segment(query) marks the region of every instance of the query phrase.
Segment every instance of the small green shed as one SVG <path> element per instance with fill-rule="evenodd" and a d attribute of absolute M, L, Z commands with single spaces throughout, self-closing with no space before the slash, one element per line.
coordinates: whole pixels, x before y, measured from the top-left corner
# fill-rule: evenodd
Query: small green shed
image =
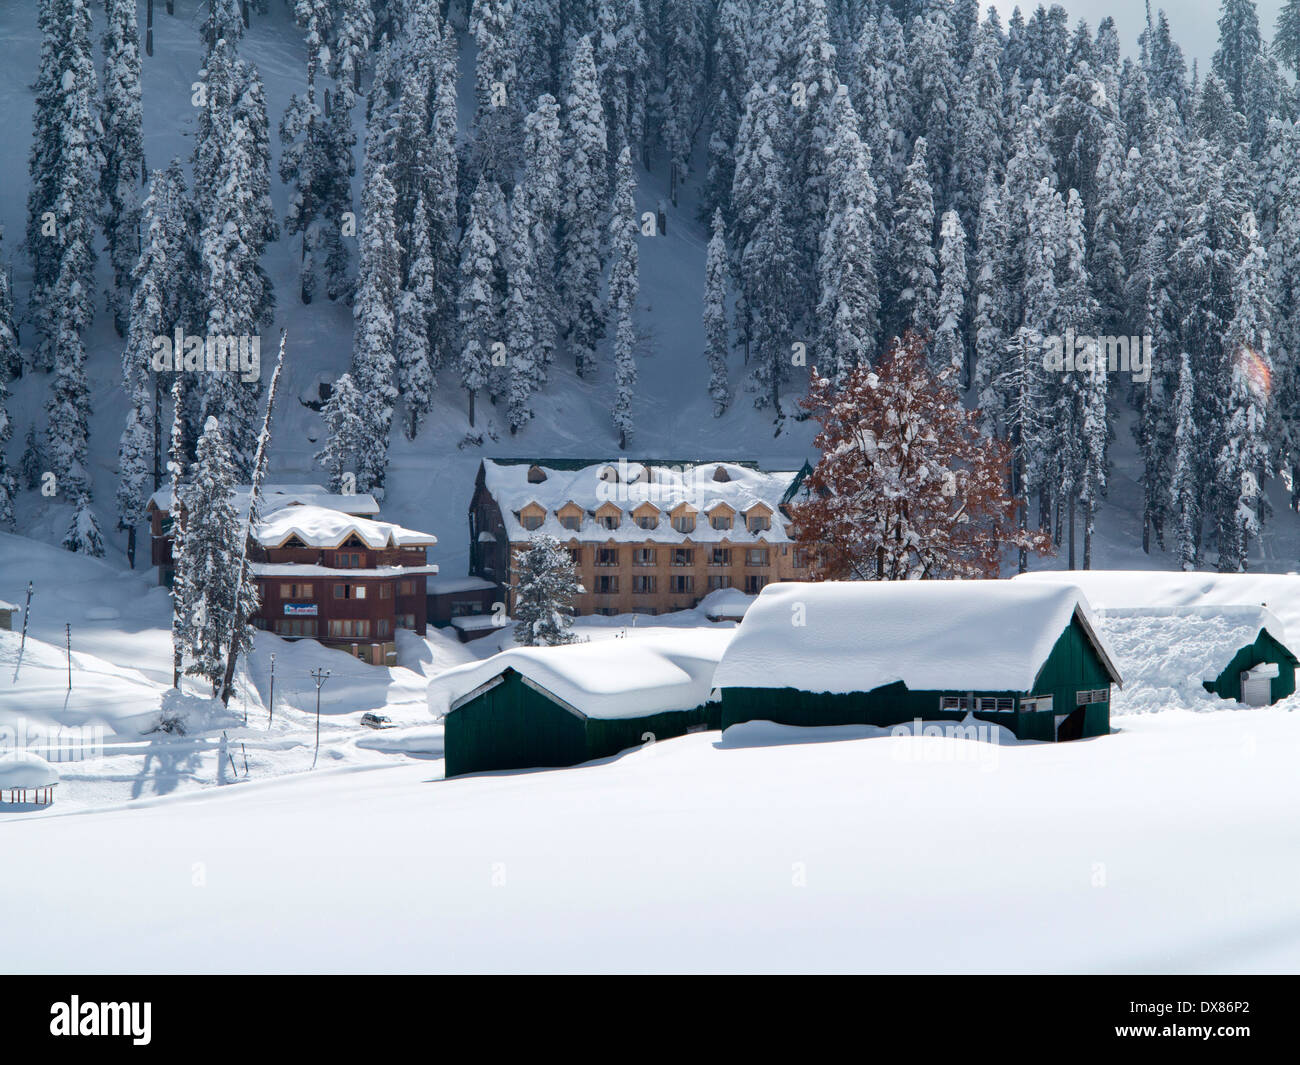
<path fill-rule="evenodd" d="M 430 709 L 444 719 L 445 776 L 518 769 L 572 766 L 652 742 L 720 726 L 718 704 L 709 701 L 714 669 L 732 631 L 660 630 L 554 647 L 514 648 L 436 676 L 429 684 Z"/>
<path fill-rule="evenodd" d="M 1070 586 L 1014 584 L 1006 581 L 799 582 L 768 585 L 749 609 L 713 678 L 722 702 L 721 727 L 758 719 L 796 726 L 863 724 L 888 727 L 916 720 L 961 720 L 967 716 L 1006 727 L 1020 739 L 1058 741 L 1108 734 L 1111 684 L 1123 683 L 1114 658 L 1097 632 L 1083 594 Z"/>
<path fill-rule="evenodd" d="M 1113 646 L 1118 647 L 1123 666 L 1133 685 L 1125 701 L 1136 700 L 1135 709 L 1155 708 L 1173 693 L 1191 705 L 1197 699 L 1197 685 L 1219 698 L 1253 706 L 1268 705 L 1295 693 L 1298 658 L 1289 646 L 1286 630 L 1278 618 L 1261 605 L 1212 605 L 1115 608 L 1098 611 L 1098 627 Z"/>

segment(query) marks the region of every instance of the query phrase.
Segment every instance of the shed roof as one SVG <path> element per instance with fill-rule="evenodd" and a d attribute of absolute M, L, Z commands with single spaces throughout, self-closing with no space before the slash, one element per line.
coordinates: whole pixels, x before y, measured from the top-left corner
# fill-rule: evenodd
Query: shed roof
<path fill-rule="evenodd" d="M 780 583 L 766 586 L 745 615 L 715 674 L 715 687 L 792 688 L 814 692 L 843 693 L 867 691 L 900 681 L 913 690 L 1029 691 L 1061 634 L 1077 616 L 1113 681 L 1123 683 L 1114 658 L 1097 631 L 1082 591 L 1066 585 L 986 581 L 951 581 Z"/>
<path fill-rule="evenodd" d="M 706 630 L 691 629 L 678 632 L 665 630 L 552 647 L 519 647 L 506 650 L 485 660 L 456 667 L 432 678 L 428 688 L 429 705 L 434 714 L 456 712 L 458 701 L 509 670 L 515 670 L 545 692 L 590 718 L 623 719 L 667 711 L 692 709 L 708 701 L 713 684 L 713 673 L 734 629 Z"/>
<path fill-rule="evenodd" d="M 276 510 L 262 519 L 254 530 L 254 539 L 264 547 L 278 547 L 291 536 L 297 536 L 307 547 L 336 548 L 354 535 L 371 549 L 433 545 L 438 541 L 434 535 L 404 528 L 393 523 L 368 519 L 330 508 L 312 505 L 292 505 Z"/>

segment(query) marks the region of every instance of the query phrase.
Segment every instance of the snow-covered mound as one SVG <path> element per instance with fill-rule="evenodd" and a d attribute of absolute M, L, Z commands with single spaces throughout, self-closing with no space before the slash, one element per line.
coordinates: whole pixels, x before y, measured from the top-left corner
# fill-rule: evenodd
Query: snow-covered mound
<path fill-rule="evenodd" d="M 505 650 L 484 661 L 455 668 L 434 678 L 429 685 L 429 706 L 434 715 L 446 714 L 455 701 L 510 668 L 592 717 L 625 718 L 672 710 L 692 709 L 708 700 L 713 684 L 714 669 L 737 629 L 629 633 L 628 637 L 550 647 L 521 647 Z"/>
<path fill-rule="evenodd" d="M 741 619 L 757 597 L 733 587 L 716 589 L 708 593 L 695 607 L 695 611 L 707 618 L 730 619 Z"/>
<path fill-rule="evenodd" d="M 1014 579 L 1020 583 L 1046 582 L 1072 584 L 1082 589 L 1095 611 L 1106 611 L 1118 608 L 1159 608 L 1248 605 L 1265 607 L 1291 631 L 1300 634 L 1300 573 L 1234 573 L 1095 569 L 1036 571 L 1019 575 Z"/>
<path fill-rule="evenodd" d="M 0 790 L 45 788 L 57 784 L 61 778 L 58 769 L 39 756 L 25 751 L 15 751 L 0 756 Z"/>
<path fill-rule="evenodd" d="M 819 692 L 866 691 L 900 681 L 913 690 L 964 689 L 1027 692 L 1054 645 L 1077 611 L 1096 633 L 1086 598 L 1076 587 L 1053 583 L 1016 583 L 1000 581 L 778 583 L 765 587 L 745 616 L 714 677 L 715 687 L 797 688 Z"/>

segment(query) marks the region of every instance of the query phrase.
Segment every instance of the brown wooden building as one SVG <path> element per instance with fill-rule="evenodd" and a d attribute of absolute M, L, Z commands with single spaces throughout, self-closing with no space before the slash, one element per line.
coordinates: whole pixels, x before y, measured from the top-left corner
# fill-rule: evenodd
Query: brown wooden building
<path fill-rule="evenodd" d="M 425 634 L 427 621 L 426 580 L 439 569 L 427 562 L 427 548 L 436 543 L 436 537 L 389 523 L 314 504 L 292 503 L 268 513 L 252 532 L 249 545 L 250 568 L 258 588 L 260 607 L 252 622 L 258 627 L 287 639 L 313 639 L 376 665 L 393 664 L 396 658 L 395 631 L 401 627 Z M 157 508 L 152 511 L 157 556 L 170 561 L 170 512 Z M 170 572 L 159 579 L 169 584 Z"/>
<path fill-rule="evenodd" d="M 470 573 L 508 589 L 507 606 L 513 604 L 514 555 L 538 535 L 551 535 L 568 547 L 585 590 L 574 606 L 578 614 L 660 613 L 693 608 L 710 591 L 733 587 L 752 595 L 774 581 L 807 579 L 807 562 L 793 542 L 787 507 L 799 491 L 808 467 L 795 471 L 763 471 L 750 461 L 627 461 L 488 459 L 481 463 L 470 507 Z"/>

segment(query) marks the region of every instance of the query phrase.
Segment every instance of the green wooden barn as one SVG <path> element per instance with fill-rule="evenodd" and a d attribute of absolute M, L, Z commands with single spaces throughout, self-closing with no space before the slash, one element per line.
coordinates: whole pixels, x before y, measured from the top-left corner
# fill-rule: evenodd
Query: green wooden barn
<path fill-rule="evenodd" d="M 695 629 L 642 635 L 630 630 L 628 635 L 556 647 L 514 648 L 436 676 L 429 685 L 430 709 L 444 718 L 445 776 L 518 769 L 572 766 L 657 741 L 719 726 L 719 704 L 709 702 L 713 671 L 733 630 L 703 631 Z"/>
<path fill-rule="evenodd" d="M 1268 705 L 1295 693 L 1298 658 L 1288 645 L 1286 629 L 1276 616 L 1260 605 L 1211 605 L 1166 607 L 1116 607 L 1097 612 L 1098 625 L 1104 637 L 1117 649 L 1133 690 L 1129 699 L 1165 698 L 1165 693 L 1181 693 L 1189 704 L 1195 702 L 1195 684 L 1222 699 L 1253 706 Z"/>
<path fill-rule="evenodd" d="M 1018 739 L 1058 741 L 1108 734 L 1111 685 L 1123 683 L 1112 654 L 1099 636 L 1082 593 L 1070 586 L 1019 584 L 1003 581 L 785 583 L 767 586 L 750 608 L 720 663 L 713 682 L 720 693 L 722 728 L 755 719 L 796 726 L 867 724 L 885 728 L 915 720 L 962 720 L 966 715 L 1008 728 Z"/>

